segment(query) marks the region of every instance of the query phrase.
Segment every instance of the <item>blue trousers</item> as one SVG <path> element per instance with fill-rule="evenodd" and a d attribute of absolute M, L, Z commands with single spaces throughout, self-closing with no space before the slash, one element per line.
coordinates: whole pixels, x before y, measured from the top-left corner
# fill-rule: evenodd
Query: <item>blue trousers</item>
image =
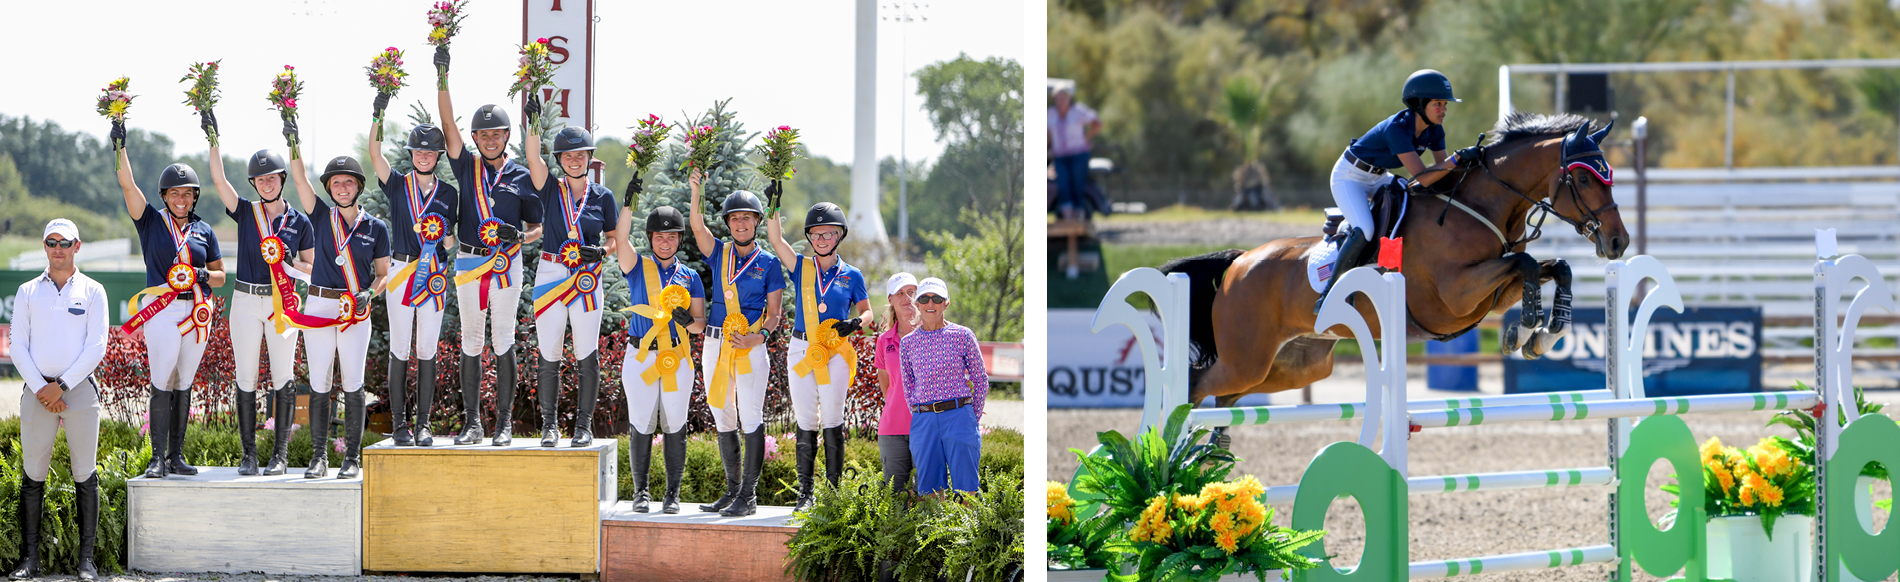
<path fill-rule="evenodd" d="M 1090 157 L 1089 151 L 1077 154 L 1052 158 L 1056 175 L 1057 195 L 1056 209 L 1077 208 L 1084 208 Z"/>
<path fill-rule="evenodd" d="M 910 449 L 917 476 L 917 490 L 921 495 L 952 488 L 962 491 L 974 492 L 978 490 L 978 467 L 981 443 L 974 406 L 965 406 L 951 411 L 914 413 L 911 422 Z"/>

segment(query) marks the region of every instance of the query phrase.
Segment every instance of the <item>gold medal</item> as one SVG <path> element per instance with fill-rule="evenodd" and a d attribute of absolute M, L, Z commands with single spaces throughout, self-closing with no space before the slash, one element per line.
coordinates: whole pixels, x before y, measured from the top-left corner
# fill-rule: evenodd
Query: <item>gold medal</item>
<path fill-rule="evenodd" d="M 728 302 L 736 302 L 738 299 L 736 290 L 729 289 L 725 292 L 725 296 Z"/>
<path fill-rule="evenodd" d="M 416 233 L 423 233 L 423 227 L 420 223 L 413 226 L 413 231 Z"/>

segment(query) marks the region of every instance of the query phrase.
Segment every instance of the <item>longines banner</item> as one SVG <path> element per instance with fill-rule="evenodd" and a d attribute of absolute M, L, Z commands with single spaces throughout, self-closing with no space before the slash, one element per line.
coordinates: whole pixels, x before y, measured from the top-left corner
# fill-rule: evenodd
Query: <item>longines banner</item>
<path fill-rule="evenodd" d="M 1646 395 L 1651 397 L 1750 392 L 1761 391 L 1762 314 L 1759 307 L 1690 307 L 1680 314 L 1666 308 L 1657 310 L 1649 326 L 1643 357 Z M 1606 349 L 1605 308 L 1575 309 L 1573 330 L 1540 360 L 1526 360 L 1516 353 L 1504 359 L 1505 393 L 1526 393 L 1605 389 Z M 1505 322 L 1517 322 L 1518 310 L 1513 309 L 1504 316 Z"/>

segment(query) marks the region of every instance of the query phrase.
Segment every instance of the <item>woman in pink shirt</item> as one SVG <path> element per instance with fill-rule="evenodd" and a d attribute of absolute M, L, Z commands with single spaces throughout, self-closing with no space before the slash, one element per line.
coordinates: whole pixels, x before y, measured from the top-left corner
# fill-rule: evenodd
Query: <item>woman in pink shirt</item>
<path fill-rule="evenodd" d="M 917 285 L 916 277 L 908 272 L 900 272 L 890 277 L 887 283 L 887 305 L 883 332 L 876 337 L 873 363 L 884 402 L 879 422 L 879 448 L 883 475 L 893 488 L 910 488 L 913 465 L 909 445 L 911 414 L 906 400 L 899 360 L 900 339 L 915 329 L 917 313 L 914 301 Z"/>

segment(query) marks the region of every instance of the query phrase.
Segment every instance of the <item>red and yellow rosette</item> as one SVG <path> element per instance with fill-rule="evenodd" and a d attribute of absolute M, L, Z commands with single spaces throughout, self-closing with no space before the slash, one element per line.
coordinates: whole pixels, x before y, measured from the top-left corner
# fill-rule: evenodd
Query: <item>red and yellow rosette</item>
<path fill-rule="evenodd" d="M 721 347 L 720 356 L 712 379 L 708 386 L 708 405 L 717 408 L 724 408 L 727 395 L 737 376 L 752 373 L 748 356 L 750 348 L 735 348 L 730 345 L 731 339 L 737 336 L 752 333 L 758 330 L 757 324 L 749 323 L 737 305 L 733 304 L 722 325 L 723 340 L 728 344 Z"/>
<path fill-rule="evenodd" d="M 404 306 L 422 306 L 434 301 L 439 308 L 445 307 L 447 284 L 446 266 L 437 260 L 434 245 L 445 237 L 447 231 L 446 220 L 438 213 L 427 213 L 412 227 L 422 240 L 420 257 L 407 264 L 390 278 L 385 291 L 391 293 L 399 293 Z"/>
<path fill-rule="evenodd" d="M 176 263 L 167 269 L 165 285 L 145 288 L 131 296 L 129 304 L 136 306 L 144 295 L 152 295 L 156 297 L 155 301 L 141 309 L 121 326 L 122 333 L 130 333 L 138 329 L 182 294 L 193 290 L 198 284 L 196 268 L 186 263 Z M 210 330 L 211 316 L 201 317 L 198 307 L 203 306 L 209 310 L 208 299 L 199 294 L 194 299 L 194 312 L 179 324 L 181 336 L 197 329 L 200 343 L 207 338 Z"/>
<path fill-rule="evenodd" d="M 830 384 L 828 361 L 835 356 L 844 357 L 849 369 L 849 378 L 856 378 L 858 356 L 852 343 L 837 334 L 836 330 L 832 325 L 840 320 L 828 318 L 815 327 L 807 327 L 808 346 L 804 357 L 793 366 L 793 371 L 800 376 L 812 375 L 818 384 Z"/>
<path fill-rule="evenodd" d="M 570 241 L 561 248 L 556 260 L 570 269 L 570 276 L 557 282 L 546 282 L 536 285 L 533 291 L 533 313 L 537 317 L 554 304 L 572 305 L 577 301 L 581 303 L 583 311 L 590 312 L 598 309 L 597 291 L 599 284 L 599 263 L 581 263 L 579 256 L 579 242 Z M 573 265 L 568 265 L 570 253 Z"/>
<path fill-rule="evenodd" d="M 658 379 L 664 392 L 677 391 L 676 373 L 682 362 L 691 356 L 686 344 L 673 345 L 673 334 L 666 332 L 678 325 L 680 335 L 685 336 L 684 324 L 673 320 L 672 313 L 676 308 L 689 308 L 691 304 L 691 292 L 679 285 L 668 285 L 660 292 L 657 305 L 643 304 L 632 306 L 631 311 L 652 321 L 649 331 L 634 344 L 634 360 L 643 362 L 647 354 L 646 347 L 657 343 L 656 362 L 641 374 L 641 380 L 649 385 Z"/>
<path fill-rule="evenodd" d="M 366 301 L 362 305 L 358 305 L 354 294 L 343 294 L 337 298 L 339 311 L 339 315 L 336 321 L 340 326 L 339 331 L 346 331 L 355 324 L 366 322 L 370 319 L 370 314 L 373 303 Z"/>
<path fill-rule="evenodd" d="M 514 284 L 509 273 L 513 260 L 519 253 L 522 246 L 519 242 L 502 249 L 503 242 L 500 237 L 501 219 L 491 217 L 483 221 L 478 228 L 478 237 L 481 243 L 492 251 L 487 261 L 480 266 L 461 273 L 455 278 L 455 285 L 460 286 L 480 279 L 484 284 L 480 286 L 479 307 L 485 310 L 489 308 L 488 291 L 492 288 L 510 287 Z"/>
<path fill-rule="evenodd" d="M 582 246 L 579 240 L 568 240 L 560 246 L 558 250 L 555 254 L 558 262 L 562 265 L 570 269 L 575 269 L 581 266 L 582 262 L 580 250 Z"/>
<path fill-rule="evenodd" d="M 260 247 L 261 254 L 267 265 L 271 279 L 272 299 L 272 321 L 275 333 L 285 334 L 291 326 L 288 314 L 293 313 L 301 314 L 293 280 L 285 270 L 285 264 L 290 252 L 288 245 L 276 236 L 269 236 L 261 240 Z"/>

